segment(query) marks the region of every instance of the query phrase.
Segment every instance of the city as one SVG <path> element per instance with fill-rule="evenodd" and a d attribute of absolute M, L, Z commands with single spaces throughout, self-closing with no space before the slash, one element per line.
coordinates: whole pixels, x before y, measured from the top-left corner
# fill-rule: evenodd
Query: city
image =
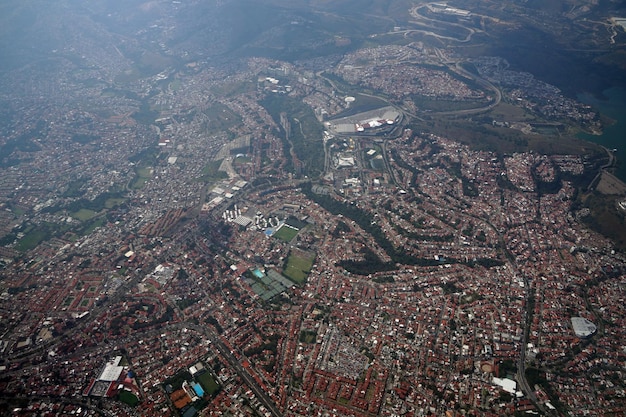
<path fill-rule="evenodd" d="M 383 416 L 622 415 L 626 410 L 624 387 L 626 257 L 614 242 L 592 230 L 585 221 L 592 212 L 579 201 L 585 186 L 612 194 L 601 172 L 614 162 L 611 152 L 591 144 L 564 146 L 572 152 L 541 152 L 524 148 L 527 141 L 548 131 L 565 136 L 570 128 L 598 132 L 604 127 L 596 111 L 528 73 L 512 70 L 504 57 L 465 58 L 423 43 L 357 48 L 345 55 L 290 62 L 256 55 L 222 63 L 192 59 L 146 76 L 137 75 L 130 59 L 111 59 L 128 51 L 92 48 L 88 37 L 58 51 L 59 78 L 37 84 L 34 65 L 12 73 L 12 80 L 2 82 L 3 101 L 12 104 L 3 112 L 0 170 L 0 410 L 5 415 L 158 416 Z M 484 149 L 453 133 L 455 117 L 476 117 L 487 134 L 502 133 L 508 151 Z M 432 3 L 431 10 L 466 20 L 466 12 Z M 166 56 L 189 53 L 152 42 Z M 76 68 L 67 57 L 83 51 L 85 62 Z M 380 36 L 408 36 L 401 28 Z"/>

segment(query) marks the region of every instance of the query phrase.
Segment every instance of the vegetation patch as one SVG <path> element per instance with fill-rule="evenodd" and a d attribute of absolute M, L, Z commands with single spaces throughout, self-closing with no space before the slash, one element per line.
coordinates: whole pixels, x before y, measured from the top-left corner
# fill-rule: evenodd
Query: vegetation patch
<path fill-rule="evenodd" d="M 453 137 L 459 142 L 469 146 L 470 148 L 491 151 L 501 154 L 508 153 L 534 151 L 543 154 L 569 154 L 580 155 L 592 153 L 597 154 L 602 154 L 602 149 L 597 146 L 568 135 L 550 136 L 524 133 L 515 129 L 494 126 L 490 123 L 494 118 L 482 118 L 482 125 L 472 121 L 450 119 L 440 116 L 433 115 L 433 118 L 426 121 L 422 124 L 408 127 L 446 137 Z"/>
<path fill-rule="evenodd" d="M 472 100 L 462 101 L 451 99 L 433 98 L 419 95 L 415 95 L 411 98 L 418 108 L 436 112 L 446 112 L 464 110 L 479 108 L 485 105 L 485 100 Z"/>
<path fill-rule="evenodd" d="M 152 168 L 148 167 L 140 167 L 135 170 L 136 175 L 130 186 L 130 188 L 137 190 L 143 188 L 145 184 L 152 176 Z"/>
<path fill-rule="evenodd" d="M 205 372 L 195 378 L 200 384 L 204 390 L 206 395 L 211 396 L 218 392 L 220 388 L 218 384 L 213 377 L 210 372 Z"/>
<path fill-rule="evenodd" d="M 88 209 L 81 209 L 77 211 L 72 213 L 71 212 L 71 216 L 76 219 L 82 221 L 86 221 L 91 219 L 98 215 L 95 211 Z"/>
<path fill-rule="evenodd" d="M 24 209 L 14 205 L 10 204 L 8 206 L 13 214 L 18 217 L 23 215 L 26 211 Z"/>
<path fill-rule="evenodd" d="M 24 252 L 34 248 L 40 243 L 45 240 L 49 239 L 51 233 L 46 229 L 35 229 L 37 230 L 32 230 L 28 233 L 21 239 L 19 241 L 16 246 L 16 249 L 21 252 Z"/>
<path fill-rule="evenodd" d="M 178 79 L 176 79 L 169 84 L 169 89 L 172 91 L 177 91 L 181 88 L 182 84 L 182 82 Z"/>
<path fill-rule="evenodd" d="M 124 203 L 126 199 L 122 198 L 110 198 L 106 200 L 104 205 L 106 209 L 111 209 L 120 205 Z"/>
<path fill-rule="evenodd" d="M 232 111 L 226 106 L 217 102 L 202 112 L 207 116 L 207 120 L 203 124 L 204 130 L 208 132 L 221 132 L 226 131 L 231 128 L 240 125 L 242 120 L 240 116 Z"/>
<path fill-rule="evenodd" d="M 96 229 L 103 226 L 106 220 L 104 217 L 98 217 L 87 223 L 86 227 L 82 228 L 76 232 L 82 236 L 85 236 L 90 234 Z"/>
<path fill-rule="evenodd" d="M 285 267 L 283 273 L 286 276 L 297 284 L 303 284 L 305 281 L 312 267 L 315 258 L 315 254 L 298 253 L 294 251 L 292 251 L 289 256 Z"/>
<path fill-rule="evenodd" d="M 139 399 L 132 393 L 128 391 L 124 390 L 123 390 L 119 392 L 118 397 L 119 401 L 120 401 L 132 407 L 134 407 L 139 403 Z"/>
<path fill-rule="evenodd" d="M 275 237 L 286 242 L 290 242 L 298 233 L 300 231 L 296 229 L 286 225 L 284 225 L 278 229 L 273 235 L 273 237 Z"/>
<path fill-rule="evenodd" d="M 201 173 L 202 175 L 196 180 L 205 183 L 214 183 L 220 180 L 224 179 L 228 177 L 227 172 L 219 171 L 222 161 L 221 159 L 216 161 L 210 161 L 203 169 Z"/>
<path fill-rule="evenodd" d="M 361 262 L 345 260 L 337 263 L 349 272 L 362 275 L 367 275 L 377 272 L 394 270 L 396 268 L 395 263 L 400 263 L 408 265 L 431 266 L 441 265 L 442 261 L 429 258 L 417 258 L 407 253 L 401 248 L 395 248 L 391 242 L 387 238 L 380 226 L 374 221 L 374 217 L 369 213 L 352 204 L 341 202 L 328 195 L 322 195 L 312 192 L 312 183 L 306 183 L 302 185 L 302 191 L 307 197 L 335 215 L 340 214 L 351 219 L 372 236 L 374 240 L 389 256 L 393 262 L 383 262 L 371 249 L 367 248 L 363 251 L 365 260 Z M 444 263 L 456 263 L 455 259 L 446 259 Z"/>
<path fill-rule="evenodd" d="M 246 156 L 239 156 L 234 159 L 233 164 L 234 165 L 244 164 L 249 163 L 252 161 L 250 157 Z"/>
<path fill-rule="evenodd" d="M 145 100 L 141 105 L 140 110 L 132 114 L 132 118 L 136 120 L 140 124 L 149 125 L 153 124 L 155 120 L 158 116 L 159 112 L 151 109 L 149 103 Z"/>
<path fill-rule="evenodd" d="M 86 187 L 90 179 L 91 178 L 83 178 L 70 181 L 67 186 L 67 190 L 63 192 L 62 196 L 67 197 L 80 197 L 84 195 L 83 187 Z"/>
<path fill-rule="evenodd" d="M 212 90 L 215 94 L 227 97 L 241 94 L 254 91 L 255 85 L 249 81 L 241 82 L 239 81 L 237 82 L 224 83 L 214 87 Z"/>
<path fill-rule="evenodd" d="M 576 202 L 575 207 L 587 207 L 590 211 L 590 215 L 583 218 L 583 221 L 592 229 L 614 240 L 617 248 L 626 252 L 626 214 L 622 210 L 618 209 L 616 197 L 603 195 L 597 192 L 591 192 L 581 197 L 580 201 Z"/>
<path fill-rule="evenodd" d="M 299 162 L 294 164 L 295 158 L 291 158 L 291 164 L 287 167 L 294 171 L 296 175 L 307 175 L 311 177 L 316 177 L 320 175 L 324 166 L 323 127 L 316 118 L 310 107 L 298 100 L 288 97 L 275 95 L 271 95 L 259 103 L 268 111 L 278 125 L 281 125 L 281 113 L 285 113 L 290 125 L 290 134 L 288 140 L 284 128 L 281 133 L 284 141 L 286 155 L 294 154 Z"/>
<path fill-rule="evenodd" d="M 127 70 L 122 73 L 118 74 L 115 78 L 115 83 L 123 84 L 135 82 L 141 78 L 141 75 L 138 68 L 134 67 L 131 69 Z M 109 88 L 102 91 L 104 96 L 114 96 L 119 93 L 115 90 Z"/>
<path fill-rule="evenodd" d="M 302 343 L 309 344 L 315 343 L 317 334 L 317 331 L 313 330 L 302 330 L 299 337 L 299 341 Z"/>

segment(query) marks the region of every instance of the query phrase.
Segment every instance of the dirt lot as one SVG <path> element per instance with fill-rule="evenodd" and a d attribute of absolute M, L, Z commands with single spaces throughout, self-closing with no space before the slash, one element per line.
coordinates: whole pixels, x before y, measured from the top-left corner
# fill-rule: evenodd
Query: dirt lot
<path fill-rule="evenodd" d="M 626 194 L 626 184 L 613 175 L 607 172 L 603 172 L 600 180 L 596 188 L 597 191 L 603 194 L 608 195 L 615 195 Z"/>

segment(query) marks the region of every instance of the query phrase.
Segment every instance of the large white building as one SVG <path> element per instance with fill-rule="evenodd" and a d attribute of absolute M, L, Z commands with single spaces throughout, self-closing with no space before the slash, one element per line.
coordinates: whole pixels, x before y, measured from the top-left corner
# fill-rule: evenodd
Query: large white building
<path fill-rule="evenodd" d="M 588 337 L 592 335 L 596 332 L 597 328 L 595 324 L 588 320 L 582 317 L 572 317 L 571 320 L 572 326 L 577 337 L 584 338 Z"/>

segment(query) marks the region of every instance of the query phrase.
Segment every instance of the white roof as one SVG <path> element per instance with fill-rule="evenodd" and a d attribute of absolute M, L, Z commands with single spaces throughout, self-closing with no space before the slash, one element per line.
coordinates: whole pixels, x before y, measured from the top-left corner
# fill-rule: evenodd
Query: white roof
<path fill-rule="evenodd" d="M 581 337 L 582 338 L 587 337 L 591 335 L 596 332 L 597 328 L 594 323 L 582 317 L 572 317 L 571 320 L 572 326 L 577 337 Z"/>
<path fill-rule="evenodd" d="M 118 380 L 119 377 L 123 370 L 123 366 L 118 366 L 108 363 L 99 378 L 99 380 L 104 381 L 110 382 Z"/>
<path fill-rule="evenodd" d="M 250 217 L 243 216 L 239 216 L 233 220 L 234 223 L 242 226 L 245 227 L 252 223 L 252 219 L 248 218 Z"/>
<path fill-rule="evenodd" d="M 219 196 L 214 198 L 208 203 L 215 205 L 217 205 L 223 202 L 224 201 L 224 197 Z"/>
<path fill-rule="evenodd" d="M 355 158 L 353 157 L 339 157 L 338 160 L 337 166 L 340 167 L 351 167 L 355 165 Z"/>
<path fill-rule="evenodd" d="M 500 386 L 503 390 L 512 394 L 515 393 L 516 389 L 516 381 L 506 378 L 502 378 L 493 377 L 493 378 L 492 382 L 495 384 Z"/>

